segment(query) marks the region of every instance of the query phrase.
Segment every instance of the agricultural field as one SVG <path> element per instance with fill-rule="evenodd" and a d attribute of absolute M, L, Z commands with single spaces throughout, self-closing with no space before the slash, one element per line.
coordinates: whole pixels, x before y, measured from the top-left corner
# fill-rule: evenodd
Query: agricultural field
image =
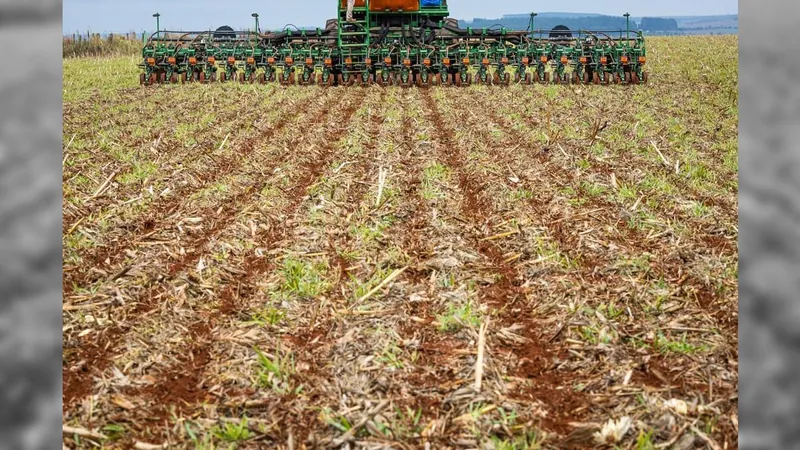
<path fill-rule="evenodd" d="M 738 419 L 738 208 L 738 36 L 649 38 L 649 84 L 641 86 L 473 86 L 466 88 L 334 88 L 238 84 L 139 86 L 136 56 L 64 60 L 63 172 L 64 344 L 63 384 L 65 445 L 71 448 L 290 448 L 512 448 L 737 449 Z"/>

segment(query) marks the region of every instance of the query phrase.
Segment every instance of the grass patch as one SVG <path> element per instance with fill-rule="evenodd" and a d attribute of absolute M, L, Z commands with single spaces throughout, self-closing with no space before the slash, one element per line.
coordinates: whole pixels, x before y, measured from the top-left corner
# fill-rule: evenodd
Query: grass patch
<path fill-rule="evenodd" d="M 285 312 L 274 306 L 268 306 L 263 308 L 255 310 L 252 314 L 250 322 L 246 322 L 247 325 L 251 324 L 255 324 L 266 327 L 267 326 L 274 326 L 280 324 L 286 316 Z"/>
<path fill-rule="evenodd" d="M 364 244 L 369 244 L 382 239 L 386 230 L 394 224 L 395 220 L 394 216 L 388 215 L 390 216 L 385 216 L 376 221 L 373 225 L 363 224 L 353 225 L 351 228 L 351 233 Z"/>
<path fill-rule="evenodd" d="M 697 345 L 687 342 L 686 335 L 683 335 L 680 340 L 669 340 L 660 330 L 657 334 L 653 344 L 653 348 L 663 354 L 672 353 L 690 355 L 702 352 L 707 352 L 710 348 L 705 345 Z"/>
<path fill-rule="evenodd" d="M 291 378 L 295 371 L 294 355 L 290 353 L 283 355 L 281 349 L 277 348 L 275 354 L 270 356 L 264 353 L 259 349 L 255 348 L 257 356 L 258 369 L 257 374 L 257 384 L 262 387 L 269 389 L 281 394 L 285 394 L 293 391 L 298 392 L 301 388 L 294 389 L 291 385 Z"/>
<path fill-rule="evenodd" d="M 491 441 L 495 450 L 538 450 L 542 448 L 537 431 L 526 431 L 525 433 L 509 438 L 502 438 L 495 436 L 491 437 Z"/>
<path fill-rule="evenodd" d="M 448 310 L 443 314 L 437 315 L 436 319 L 439 324 L 439 330 L 443 332 L 453 332 L 458 331 L 466 327 L 473 328 L 477 328 L 480 324 L 480 314 L 472 304 L 469 302 L 463 305 L 449 305 Z"/>
<path fill-rule="evenodd" d="M 527 201 L 533 199 L 534 195 L 535 194 L 531 191 L 523 188 L 519 188 L 510 192 L 509 196 L 512 201 Z"/>
<path fill-rule="evenodd" d="M 606 192 L 606 188 L 596 183 L 590 182 L 583 179 L 580 184 L 581 191 L 587 195 L 591 197 L 598 197 Z"/>
<path fill-rule="evenodd" d="M 402 369 L 404 366 L 402 359 L 403 350 L 393 342 L 389 342 L 380 353 L 377 357 L 377 361 L 382 363 L 388 367 L 394 370 Z"/>
<path fill-rule="evenodd" d="M 253 435 L 249 428 L 248 420 L 245 416 L 239 423 L 227 423 L 220 425 L 215 425 L 211 430 L 212 435 L 216 437 L 216 438 L 225 442 L 234 443 L 250 439 Z"/>
<path fill-rule="evenodd" d="M 445 183 L 449 176 L 449 169 L 445 166 L 438 163 L 432 163 L 424 168 L 422 182 L 422 196 L 427 200 L 440 199 L 445 197 L 445 195 L 441 189 L 441 184 Z"/>
<path fill-rule="evenodd" d="M 148 161 L 137 161 L 133 163 L 133 170 L 121 175 L 116 179 L 122 184 L 131 184 L 143 182 L 148 179 L 160 169 L 155 163 Z"/>
<path fill-rule="evenodd" d="M 378 267 L 367 282 L 361 282 L 356 276 L 351 274 L 349 275 L 351 280 L 350 285 L 353 295 L 353 300 L 360 298 L 365 295 L 382 282 L 393 272 L 394 269 Z"/>
<path fill-rule="evenodd" d="M 285 298 L 290 298 L 294 297 L 302 299 L 309 299 L 317 297 L 326 291 L 329 287 L 329 283 L 326 279 L 326 275 L 328 271 L 328 267 L 327 263 L 321 262 L 311 262 L 291 257 L 288 257 L 284 260 L 283 265 L 279 271 L 282 281 L 279 291 L 275 295 Z"/>

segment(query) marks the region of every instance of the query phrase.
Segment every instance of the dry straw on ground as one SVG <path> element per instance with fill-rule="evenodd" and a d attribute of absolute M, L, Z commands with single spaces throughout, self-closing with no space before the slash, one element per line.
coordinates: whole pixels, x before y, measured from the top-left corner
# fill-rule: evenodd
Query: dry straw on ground
<path fill-rule="evenodd" d="M 648 64 L 653 75 L 648 86 L 550 86 L 419 90 L 257 87 L 234 84 L 137 88 L 133 58 L 65 61 L 64 174 L 64 397 L 65 444 L 70 447 L 149 448 L 153 446 L 323 448 L 583 448 L 602 442 L 622 448 L 735 448 L 737 444 L 737 59 L 738 43 L 735 37 L 652 38 Z M 90 78 L 97 66 L 118 69 L 98 87 Z M 703 47 L 704 61 L 697 65 L 695 46 Z"/>

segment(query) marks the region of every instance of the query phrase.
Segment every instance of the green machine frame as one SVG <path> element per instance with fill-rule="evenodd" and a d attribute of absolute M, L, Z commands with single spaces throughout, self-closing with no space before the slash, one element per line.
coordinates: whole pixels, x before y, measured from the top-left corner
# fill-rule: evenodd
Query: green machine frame
<path fill-rule="evenodd" d="M 602 84 L 642 84 L 647 82 L 645 38 L 641 32 L 630 29 L 630 14 L 625 14 L 627 25 L 625 30 L 571 30 L 561 27 L 551 30 L 536 30 L 533 12 L 527 30 L 460 28 L 457 20 L 450 18 L 446 0 L 435 6 L 422 6 L 412 11 L 375 11 L 370 9 L 370 0 L 364 0 L 363 5 L 349 8 L 346 1 L 337 0 L 337 17 L 327 21 L 325 28 L 301 29 L 287 26 L 280 30 L 261 32 L 258 15 L 254 13 L 255 27 L 249 31 L 236 31 L 224 27 L 216 30 L 190 32 L 161 30 L 156 13 L 157 29 L 143 45 L 140 80 L 142 84 L 227 81 L 333 86 L 338 85 L 428 86 L 435 85 L 462 86 L 473 84 L 507 85 L 511 83 Z"/>

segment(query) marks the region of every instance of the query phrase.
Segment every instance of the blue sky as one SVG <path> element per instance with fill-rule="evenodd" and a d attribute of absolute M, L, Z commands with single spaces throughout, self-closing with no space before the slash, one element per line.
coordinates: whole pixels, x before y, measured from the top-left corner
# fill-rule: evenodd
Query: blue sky
<path fill-rule="evenodd" d="M 290 1 L 240 0 L 223 1 L 219 0 L 145 0 L 133 1 L 111 0 L 63 0 L 63 33 L 92 31 L 98 33 L 155 30 L 155 20 L 151 14 L 160 12 L 162 29 L 181 30 L 200 30 L 213 29 L 225 24 L 235 28 L 252 26 L 251 12 L 259 13 L 262 30 L 281 28 L 288 23 L 301 27 L 323 27 L 326 20 L 335 17 L 336 0 L 294 0 Z M 504 14 L 525 13 L 535 7 L 540 12 L 583 12 L 619 15 L 630 12 L 632 16 L 666 16 L 732 14 L 738 13 L 738 0 L 680 0 L 658 1 L 626 0 L 574 0 L 566 2 L 532 2 L 528 0 L 500 0 L 488 2 L 484 0 L 448 0 L 451 16 L 460 19 L 471 19 L 475 17 L 496 18 Z"/>

